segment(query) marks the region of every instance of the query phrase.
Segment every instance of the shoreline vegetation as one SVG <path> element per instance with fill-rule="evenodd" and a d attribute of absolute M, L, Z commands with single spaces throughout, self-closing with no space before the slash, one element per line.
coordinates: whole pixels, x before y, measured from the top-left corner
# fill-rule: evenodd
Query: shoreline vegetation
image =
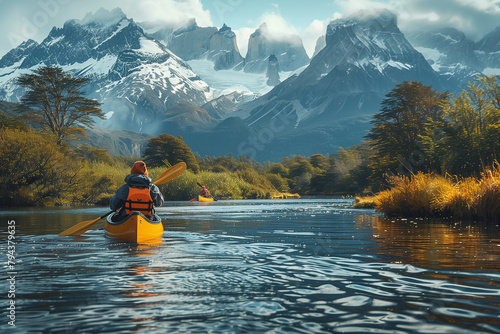
<path fill-rule="evenodd" d="M 419 172 L 409 177 L 405 176 L 393 176 L 388 180 L 392 188 L 380 192 L 372 196 L 356 196 L 353 208 L 372 208 L 390 216 L 413 217 L 431 217 L 444 218 L 451 217 L 455 219 L 472 220 L 482 220 L 496 223 L 500 221 L 500 164 L 496 161 L 491 167 L 487 169 L 478 177 L 441 176 L 434 173 L 425 173 Z"/>
<path fill-rule="evenodd" d="M 61 146 L 56 144 L 56 138 L 46 133 L 27 129 L 9 129 L 0 127 L 0 144 L 3 148 L 0 152 L 0 157 L 3 162 L 0 168 L 0 207 L 53 206 L 78 205 L 109 205 L 109 200 L 124 183 L 125 176 L 129 174 L 131 166 L 135 160 L 148 160 L 138 157 L 112 157 L 104 150 L 82 145 L 75 150 L 66 145 Z M 158 186 L 167 201 L 180 200 L 188 201 L 200 193 L 199 182 L 206 186 L 218 199 L 244 199 L 301 198 L 297 193 L 291 195 L 288 181 L 278 174 L 269 173 L 264 166 L 243 157 L 238 159 L 231 157 L 207 158 L 203 159 L 199 157 L 188 165 L 188 169 L 181 175 L 168 183 Z M 148 164 L 149 177 L 154 181 L 165 170 L 180 161 L 187 161 L 182 157 L 170 157 L 172 162 L 166 159 L 160 165 Z"/>

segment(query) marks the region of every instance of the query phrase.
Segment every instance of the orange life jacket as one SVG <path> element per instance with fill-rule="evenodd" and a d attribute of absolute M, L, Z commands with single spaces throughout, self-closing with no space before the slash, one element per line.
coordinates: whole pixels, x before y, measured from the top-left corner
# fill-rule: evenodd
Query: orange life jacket
<path fill-rule="evenodd" d="M 151 216 L 153 212 L 153 202 L 152 198 L 150 194 L 150 189 L 142 187 L 140 188 L 129 187 L 129 191 L 127 199 L 124 206 L 127 214 L 129 214 L 135 211 L 139 211 L 148 216 Z"/>

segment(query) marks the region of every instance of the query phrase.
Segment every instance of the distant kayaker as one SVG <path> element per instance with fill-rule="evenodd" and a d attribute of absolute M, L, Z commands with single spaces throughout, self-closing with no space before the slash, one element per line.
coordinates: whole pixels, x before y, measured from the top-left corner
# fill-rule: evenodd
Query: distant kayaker
<path fill-rule="evenodd" d="M 126 184 L 119 188 L 116 194 L 110 199 L 110 208 L 115 211 L 120 209 L 119 214 L 113 217 L 114 222 L 122 219 L 127 215 L 135 211 L 139 211 L 148 216 L 154 215 L 154 207 L 159 207 L 163 204 L 164 199 L 158 187 L 152 183 L 148 175 L 146 164 L 142 161 L 136 161 L 132 167 L 130 174 L 126 176 L 125 180 Z"/>
<path fill-rule="evenodd" d="M 202 186 L 202 190 L 201 190 L 200 194 L 205 197 L 212 197 L 210 193 L 206 187 L 204 186 Z"/>

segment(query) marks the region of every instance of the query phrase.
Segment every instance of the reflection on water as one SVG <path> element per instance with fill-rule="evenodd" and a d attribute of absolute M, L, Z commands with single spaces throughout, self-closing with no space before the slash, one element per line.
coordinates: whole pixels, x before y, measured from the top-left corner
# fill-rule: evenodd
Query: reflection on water
<path fill-rule="evenodd" d="M 16 301 L 17 323 L 16 330 L 20 332 L 75 333 L 127 332 L 152 333 L 323 333 L 327 332 L 368 333 L 500 333 L 500 245 L 498 228 L 427 220 L 391 220 L 367 210 L 361 211 L 351 210 L 349 201 L 334 200 L 296 200 L 291 201 L 230 201 L 208 206 L 174 203 L 159 210 L 166 230 L 162 242 L 154 245 L 137 245 L 106 239 L 101 224 L 79 237 L 58 237 L 57 233 L 80 221 L 98 217 L 103 209 L 75 210 L 62 213 L 2 213 L 1 218 L 15 219 L 18 226 Z M 2 332 L 9 328 L 6 323 L 0 323 Z M 3 241 L 0 248 L 4 254 L 7 245 Z"/>
<path fill-rule="evenodd" d="M 434 219 L 430 220 L 407 219 L 397 220 L 379 216 L 377 217 L 361 217 L 362 222 L 371 224 L 374 234 L 373 236 L 378 245 L 378 254 L 390 254 L 395 257 L 395 261 L 399 261 L 429 268 L 465 269 L 467 270 L 498 269 L 499 258 L 500 238 L 499 230 L 487 227 L 482 224 L 473 224 L 445 222 Z"/>

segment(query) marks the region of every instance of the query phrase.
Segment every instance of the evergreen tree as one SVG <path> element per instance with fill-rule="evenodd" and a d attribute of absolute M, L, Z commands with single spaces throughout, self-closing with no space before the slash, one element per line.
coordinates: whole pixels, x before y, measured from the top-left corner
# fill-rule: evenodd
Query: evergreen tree
<path fill-rule="evenodd" d="M 185 162 L 188 168 L 195 172 L 199 172 L 199 166 L 196 158 L 189 147 L 184 142 L 181 137 L 176 137 L 166 134 L 162 134 L 156 137 L 150 138 L 144 152 L 144 160 L 148 166 L 155 167 L 172 165 L 172 166 L 180 162 Z"/>
<path fill-rule="evenodd" d="M 398 85 L 390 92 L 386 96 L 381 105 L 381 112 L 374 116 L 373 127 L 367 137 L 371 142 L 376 152 L 373 157 L 372 167 L 375 173 L 374 178 L 380 180 L 387 171 L 404 173 L 412 172 L 417 169 L 423 170 L 429 168 L 430 161 L 425 161 L 426 157 L 422 137 L 426 135 L 429 124 L 443 119 L 443 108 L 447 105 L 450 93 L 441 93 L 416 81 L 404 82 Z"/>
<path fill-rule="evenodd" d="M 100 108 L 100 103 L 95 100 L 85 98 L 82 89 L 91 79 L 89 78 L 74 78 L 69 73 L 65 72 L 60 67 L 46 66 L 33 71 L 33 73 L 21 75 L 17 80 L 17 84 L 26 89 L 25 93 L 21 100 L 21 106 L 20 111 L 32 116 L 34 122 L 55 134 L 59 145 L 69 136 L 76 134 L 85 134 L 84 127 L 91 127 L 94 122 L 92 118 L 94 116 L 102 118 L 103 114 Z"/>
<path fill-rule="evenodd" d="M 484 166 L 492 164 L 500 152 L 500 119 L 499 90 L 494 77 L 483 77 L 475 84 L 470 84 L 467 90 L 462 92 L 458 97 L 453 99 L 445 111 L 445 120 L 443 126 L 444 138 L 439 145 L 440 153 L 444 158 L 444 165 L 446 172 L 462 175 L 468 175 L 481 172 Z"/>

